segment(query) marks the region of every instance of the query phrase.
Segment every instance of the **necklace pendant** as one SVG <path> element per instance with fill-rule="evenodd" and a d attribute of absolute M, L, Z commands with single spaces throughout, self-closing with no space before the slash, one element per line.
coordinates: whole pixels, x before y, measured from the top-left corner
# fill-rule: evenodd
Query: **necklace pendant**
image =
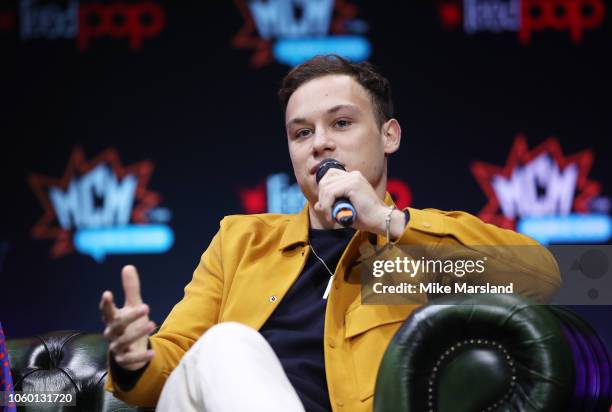
<path fill-rule="evenodd" d="M 332 284 L 334 279 L 334 275 L 332 275 L 329 280 L 325 291 L 323 295 L 323 299 L 327 300 L 329 293 L 330 293 Z"/>
<path fill-rule="evenodd" d="M 309 245 L 311 251 L 312 251 L 314 255 L 321 263 L 330 275 L 330 279 L 329 280 L 325 291 L 323 295 L 323 299 L 326 300 L 330 292 L 332 283 L 333 283 L 334 278 L 334 274 L 329 268 L 323 259 L 317 254 L 312 246 L 313 245 Z"/>

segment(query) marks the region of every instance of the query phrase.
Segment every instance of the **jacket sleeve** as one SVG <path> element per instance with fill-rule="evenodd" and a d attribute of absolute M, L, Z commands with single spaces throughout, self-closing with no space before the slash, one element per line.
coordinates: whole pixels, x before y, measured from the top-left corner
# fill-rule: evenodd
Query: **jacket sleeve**
<path fill-rule="evenodd" d="M 135 386 L 128 391 L 121 390 L 113 380 L 110 372 L 104 389 L 112 392 L 116 397 L 130 404 L 155 407 L 166 379 L 177 365 L 185 353 L 206 330 L 216 324 L 218 320 L 223 291 L 224 280 L 221 259 L 221 229 L 214 237 L 210 245 L 203 254 L 190 282 L 185 288 L 183 300 L 176 304 L 157 332 L 150 337 L 150 343 L 155 354 L 138 381 Z"/>
<path fill-rule="evenodd" d="M 410 208 L 410 220 L 402 236 L 395 242 L 397 246 L 419 245 L 425 243 L 429 244 L 426 255 L 442 259 L 455 259 L 459 257 L 473 259 L 486 258 L 485 271 L 481 274 L 474 274 L 460 278 L 452 277 L 454 281 L 459 280 L 477 285 L 487 283 L 494 285 L 508 285 L 511 281 L 514 285 L 514 292 L 537 302 L 543 303 L 549 301 L 561 284 L 559 269 L 556 260 L 548 250 L 537 242 L 525 235 L 484 222 L 469 213 L 456 211 L 445 212 L 434 209 L 419 210 Z"/>

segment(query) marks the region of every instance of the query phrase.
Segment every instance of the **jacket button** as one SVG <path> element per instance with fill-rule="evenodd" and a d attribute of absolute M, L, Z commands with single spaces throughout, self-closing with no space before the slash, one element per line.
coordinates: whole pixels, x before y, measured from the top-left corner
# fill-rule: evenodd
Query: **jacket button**
<path fill-rule="evenodd" d="M 431 223 L 427 222 L 423 222 L 422 224 L 424 228 L 425 227 L 427 228 L 431 227 Z"/>
<path fill-rule="evenodd" d="M 343 407 L 344 405 L 345 404 L 341 401 L 343 400 L 337 399 L 336 401 L 336 405 L 339 407 Z"/>
<path fill-rule="evenodd" d="M 269 301 L 272 303 L 276 302 L 277 299 L 276 295 L 272 295 L 269 297 Z"/>
<path fill-rule="evenodd" d="M 331 348 L 335 348 L 335 343 L 333 339 L 331 338 L 329 338 L 328 341 L 328 346 Z"/>

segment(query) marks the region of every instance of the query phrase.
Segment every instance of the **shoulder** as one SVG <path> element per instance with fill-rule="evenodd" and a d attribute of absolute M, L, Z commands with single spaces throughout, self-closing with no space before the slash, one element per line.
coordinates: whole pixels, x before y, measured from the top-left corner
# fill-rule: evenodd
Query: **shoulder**
<path fill-rule="evenodd" d="M 231 215 L 224 217 L 221 221 L 218 236 L 222 249 L 228 250 L 236 250 L 243 254 L 248 250 L 259 250 L 257 251 L 277 249 L 282 242 L 282 239 L 286 238 L 288 233 L 295 235 L 296 232 L 301 233 L 301 230 L 295 230 L 299 227 L 302 227 L 304 223 L 299 214 L 254 214 L 250 215 Z"/>
<path fill-rule="evenodd" d="M 296 215 L 286 214 L 279 214 L 264 213 L 260 214 L 252 214 L 246 215 L 244 214 L 228 215 L 223 218 L 220 224 L 223 229 L 253 228 L 274 228 L 285 225 L 293 219 Z"/>
<path fill-rule="evenodd" d="M 231 237 L 240 237 L 247 236 L 253 238 L 270 237 L 282 236 L 289 223 L 295 220 L 298 215 L 290 214 L 276 214 L 266 213 L 264 214 L 236 215 L 229 215 L 224 217 L 220 223 L 220 232 Z"/>

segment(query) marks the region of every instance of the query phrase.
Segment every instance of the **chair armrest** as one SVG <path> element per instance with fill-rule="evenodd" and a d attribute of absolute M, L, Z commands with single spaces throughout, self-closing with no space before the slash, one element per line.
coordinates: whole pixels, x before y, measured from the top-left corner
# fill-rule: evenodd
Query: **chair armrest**
<path fill-rule="evenodd" d="M 105 338 L 99 334 L 86 334 L 75 331 L 55 331 L 34 338 L 9 340 L 7 346 L 15 390 L 32 392 L 49 391 L 74 393 L 76 398 L 76 410 L 82 410 L 106 412 L 117 411 L 138 411 L 151 410 L 131 406 L 115 398 L 111 393 L 103 391 L 107 373 L 106 356 L 108 344 Z M 36 406 L 28 406 L 20 407 L 20 411 L 37 410 L 59 410 L 58 405 L 50 405 L 47 409 Z"/>
<path fill-rule="evenodd" d="M 414 312 L 398 331 L 387 348 L 378 373 L 374 402 L 374 412 L 399 411 L 430 411 L 447 412 L 502 410 L 534 410 L 541 411 L 588 410 L 599 411 L 603 409 L 581 409 L 585 404 L 576 391 L 576 369 L 580 367 L 573 354 L 572 344 L 566 338 L 567 332 L 557 313 L 546 306 L 534 305 L 521 298 L 508 295 L 479 295 L 475 296 L 450 296 L 436 300 Z M 609 408 L 612 389 L 610 382 L 610 358 L 603 355 L 606 349 L 604 345 L 599 347 L 600 355 L 598 362 L 600 377 L 589 380 L 589 385 L 597 385 L 590 393 L 597 392 L 598 399 L 589 401 L 589 405 Z"/>

